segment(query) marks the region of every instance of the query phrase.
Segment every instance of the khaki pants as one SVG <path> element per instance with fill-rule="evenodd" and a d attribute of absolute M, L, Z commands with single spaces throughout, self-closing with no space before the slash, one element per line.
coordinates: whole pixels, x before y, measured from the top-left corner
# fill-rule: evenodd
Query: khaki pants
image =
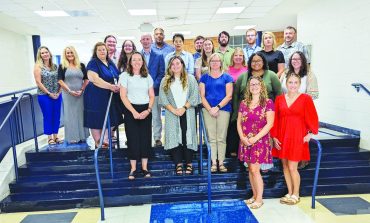
<path fill-rule="evenodd" d="M 211 148 L 211 157 L 213 161 L 217 160 L 217 158 L 221 164 L 224 160 L 225 159 L 226 147 L 226 143 L 227 133 L 230 115 L 230 112 L 228 112 L 220 110 L 219 113 L 219 117 L 215 118 L 211 116 L 210 115 L 207 110 L 203 108 L 203 111 L 208 138 Z"/>

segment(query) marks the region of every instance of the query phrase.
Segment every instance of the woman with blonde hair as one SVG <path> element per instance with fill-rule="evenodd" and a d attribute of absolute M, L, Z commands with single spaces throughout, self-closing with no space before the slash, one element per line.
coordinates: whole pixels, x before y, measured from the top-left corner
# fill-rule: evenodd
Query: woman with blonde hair
<path fill-rule="evenodd" d="M 195 108 L 200 102 L 199 91 L 197 82 L 194 76 L 186 73 L 185 63 L 180 56 L 171 57 L 165 76 L 162 80 L 159 93 L 159 103 L 166 109 L 165 116 L 165 140 L 164 149 L 172 152 L 173 160 L 176 166 L 175 172 L 177 176 L 183 174 L 183 161 L 185 161 L 185 174 L 193 174 L 193 169 L 192 160 L 194 151 L 197 151 L 198 147 L 195 112 Z"/>
<path fill-rule="evenodd" d="M 250 208 L 255 209 L 260 208 L 263 204 L 262 198 L 263 196 L 263 181 L 259 169 L 266 170 L 273 167 L 269 132 L 273 125 L 274 121 L 274 106 L 272 100 L 268 99 L 266 87 L 261 77 L 252 76 L 248 81 L 244 99 L 240 104 L 238 113 L 237 124 L 237 128 L 240 139 L 238 159 L 246 163 L 248 167 L 249 179 L 253 194 L 252 198 L 246 200 L 246 203 L 251 205 Z"/>
<path fill-rule="evenodd" d="M 84 64 L 80 62 L 77 52 L 73 46 L 67 46 L 63 51 L 62 62 L 58 69 L 58 82 L 63 89 L 62 93 L 63 97 L 63 107 L 65 134 L 65 140 L 70 143 L 76 143 L 85 141 L 89 135 L 88 129 L 84 127 L 83 120 L 84 120 L 83 109 L 83 93 L 88 83 L 87 72 Z"/>
<path fill-rule="evenodd" d="M 37 52 L 36 61 L 34 68 L 34 77 L 38 88 L 37 92 L 38 96 L 38 101 L 43 114 L 44 134 L 48 135 L 48 144 L 51 145 L 62 143 L 62 142 L 58 137 L 58 132 L 60 124 L 61 106 L 62 101 L 61 90 L 58 80 L 57 66 L 52 61 L 52 55 L 49 49 L 45 46 L 40 46 Z"/>
<path fill-rule="evenodd" d="M 226 149 L 226 140 L 231 108 L 231 102 L 233 87 L 233 78 L 228 74 L 223 72 L 222 57 L 217 53 L 213 53 L 209 59 L 209 73 L 204 74 L 200 79 L 200 83 L 199 86 L 202 103 L 204 108 L 202 110 L 204 117 L 207 133 L 211 148 L 212 161 L 211 172 L 217 172 L 217 159 L 218 161 L 218 168 L 220 172 L 227 172 L 227 169 L 224 164 Z"/>
<path fill-rule="evenodd" d="M 282 52 L 278 50 L 276 50 L 277 46 L 276 45 L 276 40 L 275 35 L 271 32 L 264 32 L 262 36 L 262 50 L 259 52 L 265 57 L 268 64 L 268 69 L 276 73 L 278 75 L 279 79 L 284 71 L 285 65 L 285 61 L 284 56 Z"/>

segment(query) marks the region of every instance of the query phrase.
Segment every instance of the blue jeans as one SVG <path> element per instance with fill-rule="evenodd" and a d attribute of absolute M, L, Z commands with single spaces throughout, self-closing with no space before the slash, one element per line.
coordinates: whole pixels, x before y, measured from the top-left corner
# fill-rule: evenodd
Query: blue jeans
<path fill-rule="evenodd" d="M 58 99 L 53 99 L 47 95 L 38 95 L 38 101 L 43 114 L 43 116 L 44 134 L 48 135 L 57 134 L 59 129 L 60 123 L 61 109 L 62 99 L 62 95 L 59 96 Z"/>

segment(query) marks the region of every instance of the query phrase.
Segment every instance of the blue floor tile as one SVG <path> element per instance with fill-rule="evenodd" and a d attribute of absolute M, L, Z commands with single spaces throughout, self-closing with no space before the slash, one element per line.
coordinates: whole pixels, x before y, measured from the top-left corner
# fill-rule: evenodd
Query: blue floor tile
<path fill-rule="evenodd" d="M 370 214 L 370 203 L 367 201 L 359 197 L 345 197 L 341 198 L 321 198 L 316 200 L 328 209 L 333 213 L 338 216 L 343 215 L 353 215 L 366 214 Z"/>
<path fill-rule="evenodd" d="M 71 212 L 67 213 L 63 213 L 47 214 L 36 214 L 28 215 L 20 222 L 23 223 L 67 223 L 71 223 L 76 215 L 78 213 L 76 212 Z"/>
<path fill-rule="evenodd" d="M 182 223 L 186 222 L 193 223 L 224 223 L 228 222 L 249 223 L 258 223 L 257 219 L 254 216 L 248 208 L 243 201 L 237 200 L 229 200 L 225 201 L 212 201 L 212 213 L 208 216 L 208 207 L 207 202 L 200 202 L 168 204 L 161 204 L 153 205 L 151 209 L 151 216 L 150 223 Z"/>

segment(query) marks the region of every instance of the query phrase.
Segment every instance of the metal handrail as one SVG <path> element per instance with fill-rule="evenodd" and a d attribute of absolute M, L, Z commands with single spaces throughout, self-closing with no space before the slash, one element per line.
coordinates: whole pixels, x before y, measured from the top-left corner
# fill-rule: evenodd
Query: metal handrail
<path fill-rule="evenodd" d="M 366 88 L 363 84 L 359 83 L 352 83 L 351 85 L 356 88 L 357 92 L 359 92 L 361 88 L 370 96 L 370 90 Z"/>
<path fill-rule="evenodd" d="M 208 214 L 211 214 L 212 209 L 211 204 L 211 147 L 210 147 L 206 131 L 202 108 L 200 105 L 199 114 L 199 127 L 200 147 L 200 154 L 203 154 L 202 153 L 202 131 L 204 134 L 204 138 L 206 143 L 208 154 L 208 158 L 207 162 L 208 166 L 207 172 L 207 176 L 208 200 Z M 201 156 L 200 165 L 201 171 L 202 169 L 203 162 L 202 158 L 202 155 Z"/>
<path fill-rule="evenodd" d="M 0 126 L 0 131 L 5 126 L 6 122 L 10 119 L 16 108 L 19 104 L 22 98 L 26 96 L 28 96 L 30 100 L 31 108 L 32 119 L 34 136 L 35 146 L 36 152 L 39 152 L 38 145 L 35 116 L 34 105 L 32 95 L 31 93 L 22 93 L 18 98 L 8 113 L 4 120 Z M 10 124 L 11 138 L 13 153 L 14 168 L 15 170 L 16 179 L 17 183 L 19 178 L 18 173 L 18 167 L 16 151 L 16 145 L 14 137 L 12 122 L 11 120 Z"/>
<path fill-rule="evenodd" d="M 316 143 L 318 148 L 317 159 L 315 173 L 314 182 L 312 192 L 312 203 L 311 208 L 314 209 L 315 209 L 315 199 L 317 188 L 318 178 L 320 166 L 322 153 L 322 147 L 320 141 L 316 139 L 311 139 L 312 142 Z"/>
<path fill-rule="evenodd" d="M 14 96 L 17 94 L 23 93 L 29 91 L 37 89 L 37 87 L 31 87 L 29 88 L 20 90 L 11 92 L 5 94 L 1 94 L 0 97 L 0 98 L 13 95 Z"/>
<path fill-rule="evenodd" d="M 112 98 L 113 92 L 111 92 L 108 103 L 104 120 L 104 123 L 102 129 L 102 133 L 100 139 L 98 148 L 95 149 L 94 154 L 94 162 L 97 182 L 99 194 L 99 199 L 101 211 L 101 220 L 103 221 L 105 220 L 104 205 L 104 199 L 101 182 L 98 161 L 98 155 L 99 151 L 102 147 L 102 146 L 104 139 L 106 129 L 108 128 L 109 147 L 110 159 L 110 165 L 111 177 L 114 178 L 113 168 L 112 149 L 111 127 L 110 125 L 109 112 Z"/>

